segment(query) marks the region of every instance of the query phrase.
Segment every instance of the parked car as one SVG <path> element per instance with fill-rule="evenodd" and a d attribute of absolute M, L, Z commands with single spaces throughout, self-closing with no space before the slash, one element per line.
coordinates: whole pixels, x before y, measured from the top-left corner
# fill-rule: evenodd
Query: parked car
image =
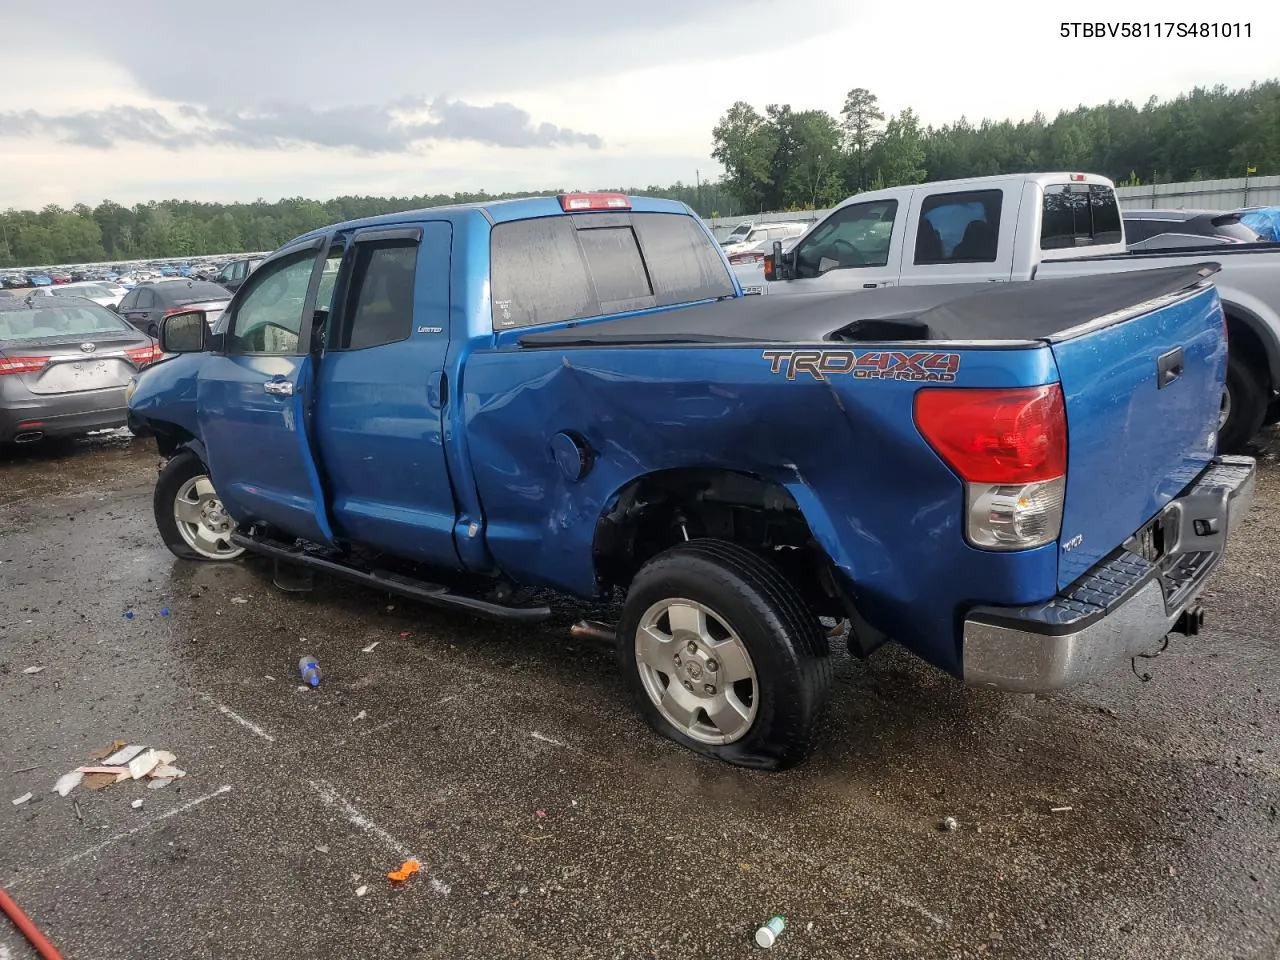
<path fill-rule="evenodd" d="M 39 272 L 28 272 L 23 276 L 28 286 L 49 286 L 53 284 L 53 280 L 49 275 Z"/>
<path fill-rule="evenodd" d="M 0 276 L 0 288 L 5 289 L 21 289 L 27 287 L 28 283 L 25 277 L 15 274 L 5 274 Z"/>
<path fill-rule="evenodd" d="M 784 241 L 797 238 L 806 232 L 808 224 L 797 222 L 780 222 L 776 223 L 764 223 L 753 226 L 743 237 L 727 240 L 721 244 L 727 256 L 731 256 L 749 250 L 764 242 Z"/>
<path fill-rule="evenodd" d="M 160 322 L 166 315 L 193 311 L 201 311 L 210 325 L 216 322 L 233 295 L 220 285 L 204 281 L 174 278 L 141 283 L 126 294 L 117 310 L 136 328 L 154 337 L 158 335 Z"/>
<path fill-rule="evenodd" d="M 161 538 L 181 558 L 230 561 L 246 550 L 436 604 L 516 623 L 548 618 L 535 590 L 595 599 L 627 592 L 618 624 L 579 624 L 580 631 L 614 640 L 624 682 L 654 730 L 698 752 L 752 768 L 783 768 L 806 755 L 833 673 L 823 616 L 852 622 L 851 650 L 864 655 L 889 636 L 968 683 L 1021 691 L 1052 690 L 1086 678 L 1201 622 L 1200 592 L 1251 500 L 1254 460 L 1214 457 L 1213 442 L 1228 351 L 1212 265 L 1025 283 L 937 286 L 792 298 L 742 297 L 720 247 L 685 204 L 599 193 L 414 211 L 318 229 L 284 246 L 253 273 L 214 332 L 197 312 L 165 318 L 160 341 L 169 358 L 138 376 L 129 407 L 134 431 L 153 435 L 166 459 L 153 500 Z M 339 269 L 350 281 L 338 299 L 323 281 Z"/>
<path fill-rule="evenodd" d="M 1264 424 L 1280 421 L 1280 249 L 1272 245 L 1226 244 L 1174 251 L 1129 251 L 1113 184 L 1107 178 L 1077 173 L 1033 173 L 902 186 L 849 197 L 809 230 L 783 258 L 778 269 L 766 258 L 764 295 L 913 285 L 1022 280 L 1143 270 L 1215 260 L 1222 268 L 1213 278 L 1223 302 L 1232 350 L 1218 436 L 1223 451 L 1241 451 Z"/>
<path fill-rule="evenodd" d="M 133 375 L 161 356 L 153 339 L 133 329 L 114 313 L 86 299 L 54 297 L 0 297 L 0 443 L 35 441 L 47 436 L 74 435 L 126 424 L 125 389 Z"/>
<path fill-rule="evenodd" d="M 235 259 L 225 264 L 219 271 L 214 280 L 232 292 L 237 291 L 250 274 L 260 266 L 264 258 L 258 257 Z"/>
<path fill-rule="evenodd" d="M 1187 210 L 1152 210 L 1142 209 L 1122 211 L 1126 243 L 1129 250 L 1164 250 L 1220 244 L 1256 243 L 1265 241 L 1260 233 L 1242 222 L 1240 213 L 1234 212 Z"/>
<path fill-rule="evenodd" d="M 53 297 L 77 297 L 90 300 L 101 306 L 116 309 L 127 292 L 123 287 L 105 282 L 91 282 L 87 281 L 47 287 L 37 288 L 30 293 L 34 296 Z"/>

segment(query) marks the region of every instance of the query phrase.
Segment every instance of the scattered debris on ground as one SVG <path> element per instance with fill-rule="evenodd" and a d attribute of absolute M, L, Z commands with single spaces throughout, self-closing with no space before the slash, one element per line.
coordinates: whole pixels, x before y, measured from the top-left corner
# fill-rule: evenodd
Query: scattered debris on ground
<path fill-rule="evenodd" d="M 953 832 L 959 829 L 959 822 L 955 817 L 949 816 L 942 819 L 938 824 L 938 829 L 945 832 Z"/>
<path fill-rule="evenodd" d="M 755 940 L 758 945 L 763 948 L 770 948 L 774 945 L 786 926 L 785 918 L 779 915 L 775 915 L 763 926 L 756 931 Z"/>
<path fill-rule="evenodd" d="M 14 806 L 21 806 L 31 800 L 33 795 L 29 792 L 19 797 L 18 797 L 11 801 Z"/>
<path fill-rule="evenodd" d="M 33 675 L 38 674 L 44 671 L 46 667 L 40 666 L 29 666 L 23 672 L 27 675 Z"/>
<path fill-rule="evenodd" d="M 177 758 L 175 754 L 140 744 L 130 744 L 119 740 L 92 753 L 89 758 L 95 763 L 78 767 L 60 777 L 52 790 L 65 798 L 78 786 L 97 791 L 125 781 L 148 781 L 148 789 L 160 789 L 186 776 L 186 772 L 175 766 Z M 132 804 L 135 809 L 140 808 L 143 801 L 137 800 Z"/>
<path fill-rule="evenodd" d="M 420 871 L 420 863 L 415 859 L 410 859 L 405 861 L 399 869 L 394 871 L 388 872 L 387 877 L 392 881 L 398 883 L 402 883 L 408 880 L 410 876 L 414 875 Z"/>
<path fill-rule="evenodd" d="M 375 641 L 362 648 L 362 653 L 372 653 L 381 641 Z"/>

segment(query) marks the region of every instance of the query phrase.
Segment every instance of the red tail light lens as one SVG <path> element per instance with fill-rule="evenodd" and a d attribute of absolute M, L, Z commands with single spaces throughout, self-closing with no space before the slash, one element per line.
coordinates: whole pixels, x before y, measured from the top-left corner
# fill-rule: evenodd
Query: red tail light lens
<path fill-rule="evenodd" d="M 968 483 L 1005 484 L 1028 484 L 1062 477 L 1067 471 L 1067 429 L 1064 399 L 1059 383 L 1033 388 L 999 389 L 930 388 L 920 390 L 915 397 L 915 421 L 921 433 L 943 460 Z"/>
<path fill-rule="evenodd" d="M 631 204 L 629 199 L 626 195 L 618 193 L 578 193 L 560 195 L 559 199 L 562 209 L 566 212 L 573 212 L 595 210 L 631 210 Z"/>
<path fill-rule="evenodd" d="M 49 361 L 50 357 L 18 356 L 16 357 L 0 357 L 0 375 L 35 373 L 40 372 Z"/>
<path fill-rule="evenodd" d="M 148 346 L 126 350 L 126 354 L 136 367 L 140 368 L 162 359 L 163 353 L 158 345 L 153 344 Z"/>

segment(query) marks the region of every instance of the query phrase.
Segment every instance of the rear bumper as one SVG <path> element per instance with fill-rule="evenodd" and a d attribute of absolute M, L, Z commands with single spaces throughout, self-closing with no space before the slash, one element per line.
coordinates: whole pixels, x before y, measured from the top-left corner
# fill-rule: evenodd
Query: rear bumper
<path fill-rule="evenodd" d="M 1207 578 L 1222 557 L 1228 537 L 1234 534 L 1252 504 L 1256 464 L 1248 457 L 1218 457 L 1163 513 L 1167 554 L 1154 563 L 1141 555 L 1137 537 L 1092 568 L 1084 577 L 1047 602 L 1024 607 L 976 607 L 968 612 L 963 626 L 963 676 L 966 683 L 1021 692 L 1045 692 L 1070 686 L 1109 670 L 1115 663 L 1150 649 L 1172 631 L 1184 613 L 1194 613 Z M 1217 530 L 1204 528 L 1203 520 L 1217 521 Z"/>
<path fill-rule="evenodd" d="M 11 398 L 0 403 L 0 442 L 7 442 L 26 434 L 41 434 L 47 436 L 62 436 L 86 433 L 94 430 L 125 426 L 126 420 L 125 386 L 79 393 L 35 396 L 19 400 Z"/>

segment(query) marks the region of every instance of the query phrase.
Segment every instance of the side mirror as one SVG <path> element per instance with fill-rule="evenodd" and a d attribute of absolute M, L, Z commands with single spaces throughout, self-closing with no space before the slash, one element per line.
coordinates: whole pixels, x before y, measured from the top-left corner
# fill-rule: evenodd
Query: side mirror
<path fill-rule="evenodd" d="M 172 354 L 204 352 L 207 348 L 209 332 L 204 313 L 199 310 L 171 315 L 163 319 L 160 326 L 158 339 L 160 348 L 165 354 Z"/>

